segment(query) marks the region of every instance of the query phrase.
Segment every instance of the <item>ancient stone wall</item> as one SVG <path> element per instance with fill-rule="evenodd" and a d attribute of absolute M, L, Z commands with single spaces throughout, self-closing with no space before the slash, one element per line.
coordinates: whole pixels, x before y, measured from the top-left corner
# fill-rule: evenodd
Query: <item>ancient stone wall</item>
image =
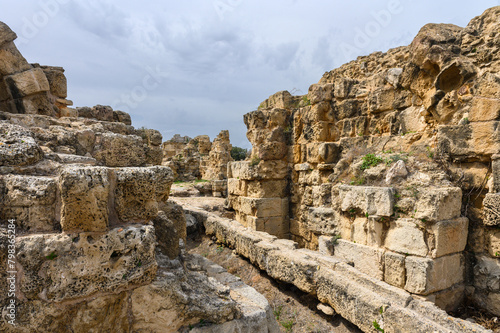
<path fill-rule="evenodd" d="M 300 246 L 332 254 L 371 276 L 429 300 L 448 310 L 455 309 L 466 295 L 479 305 L 498 315 L 500 301 L 499 200 L 499 184 L 500 118 L 500 39 L 499 30 L 500 7 L 495 7 L 474 19 L 464 28 L 446 24 L 430 24 L 423 27 L 410 45 L 365 56 L 324 74 L 319 83 L 311 85 L 307 95 L 297 97 L 281 91 L 262 103 L 258 110 L 244 116 L 248 136 L 253 148 L 253 161 L 229 163 L 229 204 L 235 209 L 238 220 L 245 226 L 297 241 Z"/>
<path fill-rule="evenodd" d="M 247 258 L 256 266 L 273 278 L 294 285 L 299 289 L 310 295 L 314 295 L 322 302 L 330 305 L 338 313 L 356 325 L 364 332 L 410 332 L 414 333 L 441 332 L 493 332 L 475 323 L 453 317 L 430 302 L 425 301 L 406 291 L 390 285 L 361 272 L 348 263 L 343 262 L 336 257 L 310 250 L 298 248 L 297 243 L 291 240 L 280 239 L 265 232 L 254 231 L 234 220 L 226 219 L 203 210 L 184 204 L 184 209 L 204 225 L 207 234 L 211 235 L 224 245 L 234 249 L 238 254 Z"/>
<path fill-rule="evenodd" d="M 162 164 L 171 168 L 174 172 L 175 180 L 180 181 L 206 180 L 211 182 L 201 184 L 197 184 L 202 192 L 206 192 L 218 197 L 227 197 L 227 168 L 228 162 L 232 161 L 231 153 L 232 145 L 230 144 L 229 133 L 227 130 L 222 130 L 212 143 L 207 135 L 201 135 L 192 139 L 186 136 L 182 137 L 177 134 L 170 140 L 166 141 L 162 144 L 163 154 L 164 158 Z"/>

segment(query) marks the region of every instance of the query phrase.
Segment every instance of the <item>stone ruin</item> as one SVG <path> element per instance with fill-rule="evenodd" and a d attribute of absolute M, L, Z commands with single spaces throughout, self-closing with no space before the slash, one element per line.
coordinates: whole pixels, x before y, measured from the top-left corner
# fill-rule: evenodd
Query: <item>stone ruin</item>
<path fill-rule="evenodd" d="M 228 167 L 229 204 L 236 212 L 236 219 L 245 227 L 295 241 L 299 247 L 314 250 L 349 264 L 359 271 L 408 293 L 412 298 L 427 300 L 448 311 L 454 310 L 466 299 L 496 315 L 500 315 L 500 78 L 500 7 L 494 7 L 474 19 L 464 28 L 448 24 L 429 24 L 423 27 L 410 45 L 364 56 L 324 74 L 319 83 L 311 85 L 306 96 L 293 96 L 286 91 L 278 92 L 262 103 L 257 110 L 244 115 L 248 138 L 253 146 L 252 160 L 230 163 Z M 337 301 L 331 301 L 338 312 Z"/>
<path fill-rule="evenodd" d="M 187 136 L 181 137 L 178 133 L 171 139 L 164 142 L 162 146 L 164 156 L 162 164 L 171 168 L 173 172 L 176 181 L 186 181 L 201 180 L 210 181 L 207 183 L 200 183 L 195 185 L 199 192 L 217 197 L 227 197 L 227 166 L 228 162 L 232 161 L 231 152 L 232 146 L 229 139 L 229 131 L 223 129 L 212 143 L 208 135 L 199 135 L 193 139 Z"/>
<path fill-rule="evenodd" d="M 9 332 L 63 332 L 140 331 L 165 332 L 184 330 L 201 319 L 210 318 L 214 325 L 193 328 L 193 332 L 275 332 L 279 331 L 266 300 L 254 290 L 204 258 L 185 254 L 186 212 L 204 226 L 204 230 L 277 280 L 289 283 L 318 298 L 365 332 L 410 332 L 488 332 L 484 327 L 448 315 L 466 300 L 500 316 L 500 33 L 500 7 L 493 7 L 463 28 L 447 24 L 430 24 L 423 27 L 410 45 L 365 56 L 326 73 L 304 96 L 293 96 L 285 91 L 273 95 L 244 117 L 253 154 L 247 161 L 229 162 L 229 138 L 223 131 L 212 145 L 205 135 L 188 141 L 178 136 L 163 144 L 159 131 L 132 128 L 128 114 L 102 106 L 73 109 L 66 97 L 65 79 L 61 68 L 29 65 L 13 45 L 15 34 L 4 24 L 0 24 L 0 212 L 2 247 L 7 245 L 9 219 L 15 219 L 16 233 L 17 327 L 7 326 L 7 295 L 0 293 L 0 304 L 4 310 L 0 328 Z M 235 221 L 186 205 L 182 207 L 167 201 L 175 169 L 179 177 L 205 177 L 221 181 L 227 178 L 227 207 L 235 211 Z M 0 288 L 7 290 L 7 270 L 0 266 Z M 6 262 L 6 249 L 1 250 L 0 261 Z M 186 164 L 174 161 L 180 153 Z"/>
<path fill-rule="evenodd" d="M 132 127 L 129 114 L 104 106 L 70 108 L 72 103 L 66 99 L 66 79 L 61 68 L 29 64 L 13 43 L 17 35 L 0 21 L 0 282 L 1 332 L 176 332 L 181 331 L 204 332 L 233 332 L 237 328 L 252 332 L 277 332 L 278 328 L 266 299 L 218 266 L 201 257 L 185 253 L 186 220 L 181 207 L 167 201 L 174 176 L 171 169 L 163 165 L 162 135 L 156 130 Z M 215 148 L 207 160 L 207 171 L 217 175 L 221 168 L 217 163 L 219 151 Z M 13 229 L 15 233 L 15 257 L 8 251 Z M 197 327 L 198 322 L 209 319 L 210 327 Z M 225 141 L 224 133 L 218 141 Z M 12 266 L 7 268 L 9 258 Z"/>

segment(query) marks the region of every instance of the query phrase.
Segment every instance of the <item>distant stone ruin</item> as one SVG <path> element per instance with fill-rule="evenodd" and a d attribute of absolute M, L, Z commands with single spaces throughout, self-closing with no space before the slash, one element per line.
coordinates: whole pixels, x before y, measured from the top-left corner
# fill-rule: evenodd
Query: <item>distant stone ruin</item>
<path fill-rule="evenodd" d="M 201 193 L 206 193 L 218 197 L 227 197 L 227 166 L 228 162 L 233 161 L 231 154 L 231 150 L 232 146 L 229 139 L 229 131 L 223 129 L 211 144 L 208 135 L 201 135 L 192 139 L 186 136 L 182 137 L 177 133 L 172 139 L 165 141 L 162 145 L 164 156 L 162 164 L 171 168 L 174 173 L 174 177 L 176 181 L 182 181 L 205 180 L 210 182 L 197 186 Z"/>

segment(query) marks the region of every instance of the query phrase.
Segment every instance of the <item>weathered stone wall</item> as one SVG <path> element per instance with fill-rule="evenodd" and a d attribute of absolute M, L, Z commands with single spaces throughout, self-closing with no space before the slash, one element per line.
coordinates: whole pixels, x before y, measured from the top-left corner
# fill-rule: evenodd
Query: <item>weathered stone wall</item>
<path fill-rule="evenodd" d="M 162 143 L 163 155 L 163 165 L 168 166 L 174 171 L 175 179 L 179 181 L 190 181 L 202 179 L 211 181 L 203 185 L 203 192 L 209 192 L 214 196 L 223 197 L 227 197 L 227 166 L 228 162 L 232 161 L 231 152 L 232 146 L 229 139 L 229 132 L 226 130 L 222 130 L 212 143 L 207 135 L 201 135 L 192 139 L 186 136 L 182 137 L 176 133 L 172 139 Z"/>
<path fill-rule="evenodd" d="M 328 304 L 338 313 L 356 325 L 365 332 L 377 332 L 375 324 L 386 332 L 472 332 L 492 332 L 474 323 L 452 317 L 432 303 L 424 301 L 412 294 L 371 277 L 333 256 L 306 249 L 300 249 L 295 241 L 276 238 L 266 233 L 252 230 L 236 221 L 224 218 L 188 205 L 184 203 L 183 208 L 205 226 L 207 234 L 212 235 L 220 242 L 232 248 L 239 254 L 247 258 L 254 264 L 273 278 L 294 285 L 301 290 L 311 295 L 315 295 L 321 302 Z"/>
<path fill-rule="evenodd" d="M 500 256 L 498 236 L 499 216 L 499 163 L 500 139 L 498 124 L 500 120 L 499 29 L 500 7 L 495 7 L 474 19 L 464 28 L 446 24 L 430 24 L 423 27 L 410 45 L 365 56 L 324 74 L 319 83 L 311 86 L 307 95 L 295 97 L 286 92 L 279 92 L 262 103 L 258 110 L 244 116 L 248 136 L 253 148 L 253 162 L 234 162 L 229 165 L 229 203 L 235 210 L 239 221 L 245 226 L 295 240 L 300 246 L 333 254 L 369 275 L 432 301 L 448 310 L 454 309 L 466 295 L 479 305 L 498 315 L 500 295 Z M 273 194 L 263 189 L 271 182 L 281 182 L 272 184 Z M 252 223 L 264 219 L 264 223 Z"/>

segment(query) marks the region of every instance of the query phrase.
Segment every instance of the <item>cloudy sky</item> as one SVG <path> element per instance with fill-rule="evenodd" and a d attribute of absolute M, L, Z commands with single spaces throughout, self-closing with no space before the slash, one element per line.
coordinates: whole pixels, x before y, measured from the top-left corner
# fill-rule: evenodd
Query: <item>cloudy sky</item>
<path fill-rule="evenodd" d="M 245 135 L 244 114 L 253 110 L 270 95 L 283 89 L 296 94 L 306 94 L 309 86 L 319 80 L 324 72 L 332 69 L 361 55 L 409 44 L 420 28 L 427 23 L 450 23 L 463 26 L 486 9 L 500 4 L 500 0 L 418 0 L 355 0 L 349 1 L 327 0 L 192 0 L 186 1 L 148 0 L 25 0 L 21 1 L 1 0 L 0 20 L 8 24 L 18 35 L 17 46 L 28 61 L 64 67 L 68 81 L 69 98 L 78 106 L 108 105 L 129 112 L 135 127 L 143 126 L 160 130 L 165 140 L 177 133 L 192 136 L 207 134 L 213 139 L 222 129 L 229 129 L 233 146 L 250 147 Z"/>

